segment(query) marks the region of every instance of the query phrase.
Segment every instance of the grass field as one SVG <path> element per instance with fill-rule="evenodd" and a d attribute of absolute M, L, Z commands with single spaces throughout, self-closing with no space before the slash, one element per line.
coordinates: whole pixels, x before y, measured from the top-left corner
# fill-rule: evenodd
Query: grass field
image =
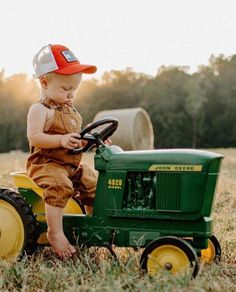
<path fill-rule="evenodd" d="M 106 250 L 91 248 L 88 250 L 78 250 L 78 256 L 72 260 L 63 262 L 55 258 L 49 248 L 33 257 L 35 258 L 29 259 L 25 258 L 21 261 L 0 261 L 0 291 L 118 291 L 236 291 L 236 149 L 213 149 L 212 151 L 223 154 L 225 157 L 222 167 L 213 214 L 214 222 L 214 233 L 220 242 L 222 249 L 222 256 L 220 264 L 201 265 L 198 276 L 194 279 L 190 279 L 189 274 L 176 277 L 170 275 L 165 272 L 159 274 L 153 278 L 148 277 L 139 267 L 139 261 L 140 251 L 135 251 L 128 249 L 116 249 L 121 263 L 118 267 L 112 260 Z M 9 174 L 12 171 L 24 170 L 25 166 L 26 154 L 22 153 L 12 153 L 8 154 L 0 154 L 0 185 L 15 188 Z M 84 157 L 90 164 L 92 160 L 91 155 Z"/>

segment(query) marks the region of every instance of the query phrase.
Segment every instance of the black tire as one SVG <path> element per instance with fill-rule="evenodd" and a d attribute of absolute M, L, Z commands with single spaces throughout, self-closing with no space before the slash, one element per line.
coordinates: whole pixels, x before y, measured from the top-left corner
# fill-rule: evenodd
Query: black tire
<path fill-rule="evenodd" d="M 37 241 L 39 236 L 38 227 L 38 223 L 32 211 L 32 207 L 26 202 L 24 198 L 19 195 L 18 193 L 11 189 L 4 188 L 0 188 L 0 211 L 2 207 L 2 214 L 4 214 L 4 220 L 1 220 L 0 225 L 0 234 L 1 232 L 1 225 L 3 230 L 8 228 L 7 224 L 8 220 L 14 219 L 14 215 L 17 219 L 17 221 L 22 228 L 19 229 L 24 233 L 20 235 L 22 239 L 22 243 L 18 244 L 17 235 L 15 239 L 13 235 L 13 238 L 12 246 L 14 246 L 14 239 L 16 242 L 16 246 L 18 245 L 16 250 L 9 251 L 5 254 L 0 254 L 2 258 L 20 257 L 25 254 L 30 255 L 34 253 L 38 246 Z M 5 246 L 7 239 L 4 239 L 4 234 L 8 237 L 8 230 L 2 234 L 2 239 L 0 236 L 0 250 L 1 248 L 1 243 Z M 20 230 L 9 230 L 12 234 L 18 234 Z M 2 251 L 4 248 L 2 246 Z"/>
<path fill-rule="evenodd" d="M 147 271 L 150 276 L 154 275 L 161 269 L 165 269 L 171 271 L 169 272 L 177 273 L 181 271 L 190 267 L 192 268 L 192 275 L 194 278 L 197 274 L 199 269 L 198 257 L 196 252 L 190 244 L 182 239 L 175 237 L 170 236 L 166 236 L 153 241 L 145 248 L 142 254 L 140 262 L 142 268 Z M 158 259 L 158 252 L 164 254 L 169 255 L 166 257 L 166 262 Z M 152 262 L 158 267 L 155 272 L 155 267 L 151 271 Z M 178 255 L 180 260 L 184 259 L 184 266 L 181 261 L 178 265 Z M 176 257 L 173 261 L 173 257 Z"/>

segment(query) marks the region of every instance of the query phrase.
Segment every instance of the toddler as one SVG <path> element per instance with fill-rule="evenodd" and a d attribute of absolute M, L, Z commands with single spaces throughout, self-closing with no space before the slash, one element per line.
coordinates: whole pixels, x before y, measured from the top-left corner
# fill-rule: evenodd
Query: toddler
<path fill-rule="evenodd" d="M 27 135 L 30 147 L 30 155 L 27 161 L 27 173 L 37 184 L 44 189 L 44 196 L 46 219 L 48 228 L 47 235 L 48 240 L 55 252 L 62 260 L 73 256 L 76 251 L 74 247 L 70 244 L 63 231 L 63 210 L 69 198 L 73 196 L 78 192 L 81 203 L 85 205 L 85 211 L 91 215 L 97 180 L 96 172 L 84 164 L 80 164 L 82 156 L 82 154 L 70 154 L 69 150 L 82 146 L 79 134 L 81 128 L 82 118 L 78 112 L 73 106 L 73 99 L 76 91 L 81 81 L 82 73 L 87 74 L 95 73 L 97 69 L 94 65 L 82 65 L 71 51 L 67 47 L 60 45 L 46 45 L 35 56 L 33 62 L 35 73 L 35 77 L 38 78 L 41 86 L 41 95 L 39 101 L 32 105 L 29 110 L 27 120 Z M 78 188 L 75 192 L 73 182 Z"/>

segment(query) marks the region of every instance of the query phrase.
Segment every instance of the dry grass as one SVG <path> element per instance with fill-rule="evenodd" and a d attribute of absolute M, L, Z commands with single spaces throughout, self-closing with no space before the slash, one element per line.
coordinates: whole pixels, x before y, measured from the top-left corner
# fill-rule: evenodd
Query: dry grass
<path fill-rule="evenodd" d="M 92 248 L 84 251 L 78 250 L 78 257 L 73 260 L 62 262 L 53 257 L 48 249 L 30 260 L 25 258 L 21 262 L 17 261 L 5 262 L 7 261 L 0 261 L 0 291 L 112 291 L 214 291 L 236 291 L 236 198 L 235 194 L 236 190 L 236 149 L 213 149 L 214 152 L 222 153 L 225 157 L 223 162 L 213 214 L 214 220 L 214 233 L 221 243 L 222 249 L 222 259 L 220 264 L 215 264 L 202 266 L 198 275 L 195 279 L 190 280 L 188 274 L 180 277 L 175 277 L 162 273 L 151 279 L 139 269 L 139 251 L 135 252 L 128 249 L 116 249 L 121 260 L 121 264 L 118 267 L 109 256 L 105 250 Z M 0 181 L 2 186 L 14 187 L 12 180 L 9 176 L 9 172 L 14 171 L 24 170 L 25 166 L 26 154 L 22 153 L 11 153 L 9 154 L 0 154 Z M 92 158 L 91 153 L 84 158 L 91 164 Z"/>

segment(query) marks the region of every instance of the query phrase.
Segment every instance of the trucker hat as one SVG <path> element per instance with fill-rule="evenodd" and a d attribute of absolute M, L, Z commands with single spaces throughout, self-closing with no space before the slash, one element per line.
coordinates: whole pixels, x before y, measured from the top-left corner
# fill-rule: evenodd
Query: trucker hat
<path fill-rule="evenodd" d="M 96 72 L 97 70 L 96 66 L 90 65 L 81 64 L 74 54 L 66 47 L 62 45 L 54 45 L 48 44 L 50 45 L 43 46 L 38 53 L 34 56 L 33 60 L 33 64 L 35 71 L 34 77 L 38 78 L 43 75 L 50 72 L 54 72 L 59 74 L 68 75 L 72 74 L 79 73 L 91 74 Z"/>

